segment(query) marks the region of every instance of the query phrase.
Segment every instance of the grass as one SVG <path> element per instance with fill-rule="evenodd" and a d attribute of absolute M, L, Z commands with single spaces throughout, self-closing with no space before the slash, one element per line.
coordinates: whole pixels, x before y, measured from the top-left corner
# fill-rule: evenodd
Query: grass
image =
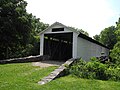
<path fill-rule="evenodd" d="M 41 88 L 40 86 L 40 90 L 120 90 L 120 82 L 109 81 L 95 80 L 83 79 L 75 77 L 74 77 L 70 75 L 71 76 L 68 76 L 62 77 L 51 82 L 47 84 L 42 86 Z"/>
<path fill-rule="evenodd" d="M 83 79 L 71 76 L 71 75 L 59 78 L 51 82 L 44 85 L 38 85 L 37 82 L 42 78 L 47 75 L 57 67 L 50 67 L 46 68 L 34 67 L 30 64 L 32 63 L 23 63 L 21 64 L 12 64 L 0 65 L 0 90 L 120 90 L 120 82 L 108 81 L 97 80 L 93 80 Z"/>
<path fill-rule="evenodd" d="M 45 76 L 46 76 L 57 67 L 42 68 L 33 66 L 32 65 L 31 63 L 20 63 L 18 64 L 10 64 L 0 65 L 0 90 L 36 90 L 36 87 L 34 86 L 38 86 L 39 87 L 37 83 L 37 82 Z"/>

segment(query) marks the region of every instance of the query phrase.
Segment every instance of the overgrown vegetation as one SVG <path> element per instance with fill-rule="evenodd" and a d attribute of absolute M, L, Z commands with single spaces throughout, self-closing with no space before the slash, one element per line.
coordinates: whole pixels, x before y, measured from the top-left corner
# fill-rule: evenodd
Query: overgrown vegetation
<path fill-rule="evenodd" d="M 116 43 L 114 47 L 111 51 L 110 56 L 111 58 L 111 62 L 115 64 L 114 65 L 118 67 L 119 66 L 120 68 L 120 41 L 117 43 Z"/>
<path fill-rule="evenodd" d="M 76 76 L 81 78 L 94 79 L 105 80 L 109 80 L 120 81 L 120 68 L 119 66 L 115 66 L 117 65 L 112 63 L 113 62 L 107 62 L 104 64 L 100 62 L 101 61 L 95 58 L 91 58 L 91 61 L 87 62 L 86 62 L 81 59 L 75 62 L 74 63 L 72 66 L 68 67 L 69 69 L 69 73 Z"/>
<path fill-rule="evenodd" d="M 119 77 L 120 73 L 120 17 L 116 23 L 116 26 L 113 26 L 106 28 L 102 31 L 101 31 L 100 35 L 96 35 L 95 34 L 94 39 L 102 43 L 110 48 L 110 59 L 108 64 L 104 64 L 102 68 L 105 66 L 107 67 L 104 69 L 104 74 L 106 75 L 102 75 L 106 78 L 104 79 L 111 80 L 120 81 L 120 75 Z"/>
<path fill-rule="evenodd" d="M 116 38 L 116 33 L 115 35 L 116 29 L 116 27 L 115 26 L 111 26 L 107 28 L 104 29 L 104 31 L 103 29 L 99 35 L 97 35 L 93 36 L 95 40 L 96 40 L 101 43 L 107 46 L 111 49 L 113 49 L 113 48 L 117 41 Z"/>
<path fill-rule="evenodd" d="M 116 43 L 111 51 L 110 56 L 112 61 L 115 65 L 120 67 L 120 17 L 117 23 L 116 21 L 117 27 L 116 25 L 116 29 L 117 29 L 115 33 L 116 35 L 116 37 L 117 43 Z"/>
<path fill-rule="evenodd" d="M 116 26 L 111 26 L 107 28 L 106 28 L 102 31 L 101 32 L 99 35 L 95 35 L 94 38 L 96 40 L 99 42 L 100 42 L 105 45 L 109 47 L 110 49 L 110 60 L 113 64 L 114 62 L 114 66 L 116 63 L 116 66 L 120 65 L 120 17 L 116 23 Z"/>

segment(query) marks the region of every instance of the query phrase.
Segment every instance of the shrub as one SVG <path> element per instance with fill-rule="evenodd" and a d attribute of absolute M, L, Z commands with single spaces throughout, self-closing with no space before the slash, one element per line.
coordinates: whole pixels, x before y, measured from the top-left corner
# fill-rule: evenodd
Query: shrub
<path fill-rule="evenodd" d="M 120 81 L 120 68 L 108 68 L 105 73 L 106 73 L 107 79 L 109 80 Z"/>
<path fill-rule="evenodd" d="M 70 74 L 74 75 L 81 78 L 93 79 L 108 80 L 112 80 L 119 81 L 120 79 L 120 68 L 115 68 L 111 66 L 107 63 L 108 64 L 99 63 L 101 62 L 97 59 L 93 57 L 90 62 L 86 62 L 81 59 L 75 62 L 74 63 L 73 65 L 68 68 L 70 69 L 68 69 Z"/>
<path fill-rule="evenodd" d="M 100 61 L 95 58 L 92 58 L 90 62 L 86 62 L 81 59 L 74 63 L 74 65 L 69 68 L 69 72 L 72 74 L 82 78 L 95 79 L 105 79 L 104 71 L 106 70 L 106 65 L 103 64 L 99 62 Z"/>
<path fill-rule="evenodd" d="M 95 58 L 92 58 L 91 61 L 86 64 L 86 65 L 88 72 L 90 72 L 93 76 L 94 74 L 93 78 L 98 79 L 106 80 L 104 79 L 106 79 L 106 75 L 105 72 L 107 68 L 107 65 L 99 62 L 99 60 Z"/>
<path fill-rule="evenodd" d="M 75 61 L 73 65 L 69 67 L 69 72 L 74 75 L 81 77 L 85 76 L 81 73 L 86 69 L 84 67 L 86 63 L 86 62 L 81 59 L 76 61 Z M 81 72 L 80 73 L 80 71 L 81 71 Z"/>
<path fill-rule="evenodd" d="M 120 66 L 120 40 L 119 42 L 115 44 L 114 48 L 112 49 L 110 54 L 111 60 L 111 62 L 118 66 L 119 64 Z"/>

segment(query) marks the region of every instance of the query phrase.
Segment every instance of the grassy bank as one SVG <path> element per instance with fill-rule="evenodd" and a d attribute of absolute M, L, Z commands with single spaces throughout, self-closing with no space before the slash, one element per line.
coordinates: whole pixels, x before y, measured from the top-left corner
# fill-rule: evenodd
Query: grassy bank
<path fill-rule="evenodd" d="M 21 64 L 12 64 L 0 65 L 0 90 L 120 90 L 120 82 L 108 81 L 97 80 L 93 80 L 83 79 L 71 76 L 67 76 L 56 79 L 51 82 L 41 86 L 37 84 L 38 81 L 45 76 L 46 76 L 57 67 L 50 67 L 46 68 L 34 67 L 30 64 L 32 63 L 23 63 Z"/>
<path fill-rule="evenodd" d="M 22 64 L 18 63 L 20 64 L 10 64 L 0 65 L 0 90 L 35 90 L 33 89 L 37 90 L 36 89 L 35 85 L 36 86 L 38 81 L 45 76 L 46 76 L 57 67 L 40 68 L 40 67 L 31 66 L 33 65 L 30 63 L 20 63 Z"/>
<path fill-rule="evenodd" d="M 120 90 L 120 82 L 109 81 L 95 80 L 83 79 L 71 76 L 67 76 L 60 78 L 49 83 L 41 87 L 40 86 L 40 90 Z"/>

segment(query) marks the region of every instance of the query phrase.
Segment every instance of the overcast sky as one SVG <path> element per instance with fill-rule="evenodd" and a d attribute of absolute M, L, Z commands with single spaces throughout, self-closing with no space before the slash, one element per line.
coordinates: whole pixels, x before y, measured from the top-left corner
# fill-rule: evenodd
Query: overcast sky
<path fill-rule="evenodd" d="M 115 25 L 115 23 L 118 19 L 120 15 L 120 0 L 26 0 L 28 4 L 27 7 L 27 11 L 28 13 L 32 13 L 34 15 L 38 18 L 40 18 L 42 22 L 50 24 L 50 25 L 57 21 L 67 26 L 70 26 L 78 28 L 88 32 L 91 37 L 95 35 L 100 33 L 100 31 L 107 27 L 112 26 L 110 25 Z"/>

